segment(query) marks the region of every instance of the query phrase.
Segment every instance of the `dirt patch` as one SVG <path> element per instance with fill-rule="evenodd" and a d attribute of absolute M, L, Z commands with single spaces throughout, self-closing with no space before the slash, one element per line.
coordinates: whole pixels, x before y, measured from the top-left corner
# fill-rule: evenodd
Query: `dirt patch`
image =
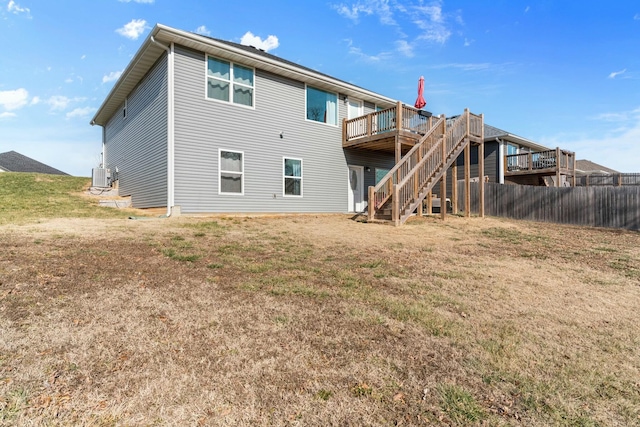
<path fill-rule="evenodd" d="M 0 424 L 183 425 L 473 425 L 483 423 L 494 425 L 631 425 L 640 423 L 640 335 L 636 317 L 640 307 L 640 235 L 636 233 L 476 218 L 415 219 L 398 228 L 351 221 L 343 215 L 275 217 L 218 217 L 129 220 L 60 219 L 0 228 Z"/>

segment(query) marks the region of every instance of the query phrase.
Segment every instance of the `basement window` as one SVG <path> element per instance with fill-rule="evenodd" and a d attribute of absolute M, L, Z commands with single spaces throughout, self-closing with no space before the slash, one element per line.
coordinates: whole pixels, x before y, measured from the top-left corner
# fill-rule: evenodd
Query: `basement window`
<path fill-rule="evenodd" d="M 230 151 L 219 149 L 219 194 L 228 194 L 243 195 L 244 186 L 243 171 L 244 170 L 243 161 L 244 156 L 242 152 Z"/>
<path fill-rule="evenodd" d="M 284 158 L 283 185 L 283 192 L 284 196 L 302 196 L 302 159 Z"/>

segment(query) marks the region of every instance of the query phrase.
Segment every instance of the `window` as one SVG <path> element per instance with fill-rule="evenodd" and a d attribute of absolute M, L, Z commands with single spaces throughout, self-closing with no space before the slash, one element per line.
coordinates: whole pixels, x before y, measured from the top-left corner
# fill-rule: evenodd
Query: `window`
<path fill-rule="evenodd" d="M 302 159 L 284 158 L 284 196 L 302 196 Z"/>
<path fill-rule="evenodd" d="M 128 98 L 125 98 L 123 109 L 123 118 L 126 118 L 127 116 Z"/>
<path fill-rule="evenodd" d="M 337 125 L 338 120 L 337 109 L 337 95 L 333 93 L 329 93 L 321 90 L 310 87 L 307 87 L 306 96 L 306 119 L 314 121 L 321 122 L 333 125 Z"/>
<path fill-rule="evenodd" d="M 213 99 L 248 106 L 253 106 L 254 82 L 254 73 L 253 69 L 245 67 L 225 61 L 210 57 L 207 57 L 207 97 Z"/>
<path fill-rule="evenodd" d="M 219 150 L 219 194 L 236 194 L 243 195 L 243 153 L 231 151 Z"/>

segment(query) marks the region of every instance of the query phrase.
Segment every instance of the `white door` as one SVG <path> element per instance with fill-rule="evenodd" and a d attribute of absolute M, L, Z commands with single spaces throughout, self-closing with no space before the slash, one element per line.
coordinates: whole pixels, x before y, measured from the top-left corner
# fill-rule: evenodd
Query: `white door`
<path fill-rule="evenodd" d="M 348 119 L 350 119 L 358 117 L 362 115 L 363 115 L 363 105 L 362 101 L 355 99 L 349 98 L 348 101 Z"/>
<path fill-rule="evenodd" d="M 361 212 L 365 210 L 364 195 L 364 184 L 363 180 L 364 176 L 364 168 L 361 166 L 350 166 L 348 168 L 348 179 L 349 187 L 348 194 L 349 212 Z"/>

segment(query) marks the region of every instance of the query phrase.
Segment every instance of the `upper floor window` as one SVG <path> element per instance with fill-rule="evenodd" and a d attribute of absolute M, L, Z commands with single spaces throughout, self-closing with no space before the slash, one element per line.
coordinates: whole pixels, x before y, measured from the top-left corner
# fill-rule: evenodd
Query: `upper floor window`
<path fill-rule="evenodd" d="M 207 57 L 207 97 L 213 99 L 248 106 L 253 106 L 254 98 L 254 73 L 253 69 L 249 68 L 211 57 Z"/>
<path fill-rule="evenodd" d="M 307 86 L 306 95 L 306 119 L 333 125 L 337 125 L 338 121 L 337 100 L 337 95 L 334 93 L 325 92 L 325 91 Z"/>

